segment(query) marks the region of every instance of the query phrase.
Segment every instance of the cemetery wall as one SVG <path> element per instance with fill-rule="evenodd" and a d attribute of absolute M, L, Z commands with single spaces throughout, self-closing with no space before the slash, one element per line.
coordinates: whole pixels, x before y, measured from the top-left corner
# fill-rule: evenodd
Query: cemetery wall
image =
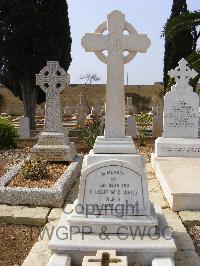
<path fill-rule="evenodd" d="M 153 99 L 157 98 L 159 102 L 162 102 L 161 98 L 163 87 L 161 83 L 157 82 L 153 85 L 129 85 L 125 86 L 126 94 L 131 95 L 131 93 L 135 93 L 141 96 L 150 98 L 149 107 L 153 106 Z M 0 113 L 7 113 L 13 115 L 23 115 L 23 105 L 21 101 L 16 97 L 7 89 L 3 87 L 0 87 L 0 95 L 2 95 L 0 102 Z M 81 84 L 72 84 L 64 90 L 61 94 L 61 103 L 63 108 L 67 106 L 73 109 L 75 108 L 79 102 L 79 97 L 80 93 L 83 93 L 85 86 Z M 92 85 L 87 87 L 88 89 L 87 99 L 88 99 L 90 106 L 94 106 L 97 101 L 101 102 L 103 98 L 105 101 L 105 85 Z"/>

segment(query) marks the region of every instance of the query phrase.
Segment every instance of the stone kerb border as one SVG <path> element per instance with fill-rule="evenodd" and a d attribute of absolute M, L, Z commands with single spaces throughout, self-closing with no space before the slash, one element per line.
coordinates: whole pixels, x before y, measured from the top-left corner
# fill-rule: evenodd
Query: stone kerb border
<path fill-rule="evenodd" d="M 82 166 L 83 155 L 78 154 L 74 160 L 65 171 L 54 185 L 50 188 L 35 188 L 13 187 L 7 187 L 6 185 L 16 176 L 23 164 L 23 162 L 11 168 L 5 175 L 1 177 L 0 182 L 0 204 L 21 205 L 26 205 L 48 207 L 62 207 L 66 198 L 67 194 L 75 182 L 78 178 L 80 174 Z"/>

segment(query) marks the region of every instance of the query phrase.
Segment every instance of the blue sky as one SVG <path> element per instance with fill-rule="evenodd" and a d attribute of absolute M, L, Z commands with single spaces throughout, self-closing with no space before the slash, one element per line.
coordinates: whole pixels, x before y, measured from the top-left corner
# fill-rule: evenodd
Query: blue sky
<path fill-rule="evenodd" d="M 107 18 L 107 14 L 117 9 L 123 12 L 126 16 L 126 20 L 134 26 L 138 32 L 147 34 L 151 40 L 151 45 L 146 54 L 139 54 L 134 58 L 132 62 L 125 66 L 125 73 L 129 73 L 129 84 L 152 84 L 155 82 L 162 81 L 163 69 L 164 39 L 160 38 L 161 32 L 165 23 L 171 12 L 172 0 L 68 0 L 69 12 L 69 16 L 73 43 L 72 44 L 72 56 L 73 60 L 70 67 L 69 72 L 71 75 L 71 84 L 82 83 L 79 78 L 81 74 L 88 73 L 97 73 L 101 78 L 100 83 L 106 83 L 106 70 L 107 66 L 101 62 L 97 58 L 93 53 L 86 53 L 81 45 L 81 39 L 86 32 L 93 33 L 97 27 Z M 189 10 L 196 10 L 200 9 L 199 0 L 188 0 L 187 2 Z"/>

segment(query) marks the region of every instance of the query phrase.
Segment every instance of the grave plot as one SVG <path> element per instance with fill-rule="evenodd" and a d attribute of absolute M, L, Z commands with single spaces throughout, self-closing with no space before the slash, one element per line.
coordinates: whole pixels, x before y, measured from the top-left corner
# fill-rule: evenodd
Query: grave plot
<path fill-rule="evenodd" d="M 1 177 L 0 184 L 0 203 L 15 205 L 28 205 L 39 206 L 62 207 L 67 194 L 72 186 L 79 176 L 81 170 L 82 160 L 82 155 L 78 155 L 75 148 L 75 145 L 69 141 L 68 134 L 63 130 L 61 106 L 59 94 L 69 82 L 69 75 L 61 68 L 59 66 L 58 62 L 51 61 L 46 63 L 48 64 L 36 77 L 36 83 L 46 92 L 46 99 L 45 120 L 44 131 L 40 134 L 39 139 L 37 144 L 33 146 L 28 157 L 25 160 L 14 166 L 5 174 Z"/>
<path fill-rule="evenodd" d="M 116 10 L 108 15 L 107 22 L 102 23 L 94 33 L 86 33 L 82 40 L 82 45 L 87 52 L 94 52 L 98 58 L 107 65 L 106 107 L 104 136 L 98 136 L 91 151 L 84 158 L 81 176 L 78 198 L 71 207 L 67 206 L 57 225 L 49 244 L 50 250 L 54 253 L 49 262 L 49 266 L 55 266 L 58 262 L 62 265 L 70 264 L 81 265 L 86 255 L 89 266 L 91 261 L 101 264 L 104 257 L 93 258 L 97 251 L 113 249 L 117 255 L 107 253 L 107 266 L 114 258 L 119 265 L 136 264 L 138 260 L 140 264 L 146 266 L 158 264 L 159 257 L 170 265 L 174 265 L 173 259 L 176 247 L 165 219 L 165 217 L 160 208 L 155 206 L 149 199 L 147 179 L 144 157 L 137 151 L 131 136 L 125 136 L 125 106 L 124 83 L 124 64 L 129 63 L 139 52 L 145 53 L 151 44 L 147 35 L 138 33 L 132 25 L 125 20 L 125 15 Z M 73 237 L 63 238 L 58 236 L 57 231 L 63 236 L 66 228 L 72 233 Z M 104 49 L 108 52 L 107 56 L 103 53 Z M 128 55 L 124 55 L 124 51 L 129 51 Z M 129 34 L 124 36 L 125 29 Z M 138 233 L 143 231 L 143 237 Z M 108 30 L 108 35 L 103 33 Z M 114 107 L 118 102 L 118 108 Z M 163 228 L 167 228 L 164 233 Z"/>

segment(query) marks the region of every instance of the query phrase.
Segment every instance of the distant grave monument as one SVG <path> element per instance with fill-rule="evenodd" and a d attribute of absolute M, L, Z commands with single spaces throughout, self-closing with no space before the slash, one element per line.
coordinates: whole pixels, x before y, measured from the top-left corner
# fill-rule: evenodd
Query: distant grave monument
<path fill-rule="evenodd" d="M 19 120 L 19 135 L 20 139 L 29 139 L 30 137 L 30 125 L 29 118 L 27 117 L 20 117 Z"/>
<path fill-rule="evenodd" d="M 126 135 L 128 136 L 132 136 L 130 137 L 136 138 L 137 134 L 137 127 L 136 120 L 134 116 L 129 115 L 127 118 L 127 124 Z"/>
<path fill-rule="evenodd" d="M 153 138 L 157 138 L 162 136 L 163 126 L 163 117 L 161 116 L 155 116 L 153 117 L 152 130 L 152 136 Z"/>
<path fill-rule="evenodd" d="M 126 102 L 126 115 L 131 115 L 135 114 L 137 110 L 135 106 L 133 104 L 132 97 L 129 96 L 125 99 L 127 99 Z"/>
<path fill-rule="evenodd" d="M 40 134 L 38 143 L 31 148 L 31 159 L 53 161 L 73 161 L 76 155 L 76 152 L 74 144 L 70 142 L 68 138 L 64 132 L 62 122 L 62 115 L 60 99 L 60 94 L 64 89 L 67 84 L 69 84 L 69 75 L 60 67 L 58 62 L 54 61 L 48 61 L 47 64 L 36 77 L 36 84 L 40 86 L 42 90 L 46 93 L 46 103 L 45 114 L 44 131 Z"/>

